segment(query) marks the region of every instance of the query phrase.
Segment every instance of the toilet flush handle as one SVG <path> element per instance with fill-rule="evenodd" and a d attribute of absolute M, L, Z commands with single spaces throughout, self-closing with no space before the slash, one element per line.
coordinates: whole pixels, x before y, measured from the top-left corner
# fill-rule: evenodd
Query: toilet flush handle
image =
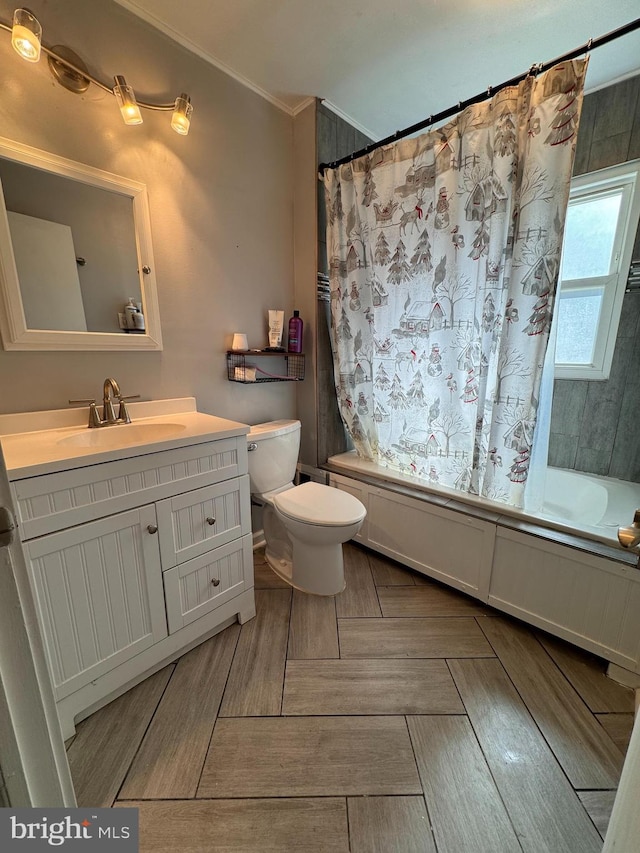
<path fill-rule="evenodd" d="M 258 449 L 258 445 L 254 442 L 250 442 L 247 447 L 248 451 L 254 451 Z"/>

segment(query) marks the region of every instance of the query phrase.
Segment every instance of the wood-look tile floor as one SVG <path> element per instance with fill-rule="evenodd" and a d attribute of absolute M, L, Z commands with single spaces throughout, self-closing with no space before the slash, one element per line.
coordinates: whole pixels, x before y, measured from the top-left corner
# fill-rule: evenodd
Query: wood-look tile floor
<path fill-rule="evenodd" d="M 80 805 L 134 807 L 140 810 L 141 851 L 188 851 L 374 853 L 586 853 L 600 851 L 633 721 L 634 694 L 604 676 L 604 662 L 361 548 L 345 545 L 346 591 L 327 599 L 293 591 L 273 574 L 258 551 L 255 555 L 257 617 L 243 626 L 231 626 L 79 724 L 68 753 Z"/>

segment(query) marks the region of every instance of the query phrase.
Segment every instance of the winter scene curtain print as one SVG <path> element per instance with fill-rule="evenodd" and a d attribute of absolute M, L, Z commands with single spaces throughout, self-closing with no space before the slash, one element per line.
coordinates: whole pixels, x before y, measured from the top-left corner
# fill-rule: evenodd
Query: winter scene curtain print
<path fill-rule="evenodd" d="M 587 60 L 563 63 L 464 111 L 442 128 L 390 145 L 324 174 L 336 387 L 342 417 L 359 455 L 412 477 L 522 507 L 537 413 L 537 397 L 553 311 L 563 232 Z"/>

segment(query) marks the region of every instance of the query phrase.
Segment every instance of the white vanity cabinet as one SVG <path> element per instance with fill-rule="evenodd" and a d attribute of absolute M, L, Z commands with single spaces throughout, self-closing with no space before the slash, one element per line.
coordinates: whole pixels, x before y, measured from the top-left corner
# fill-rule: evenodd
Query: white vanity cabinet
<path fill-rule="evenodd" d="M 64 736 L 74 733 L 74 720 L 84 716 L 200 642 L 238 619 L 241 623 L 255 615 L 251 526 L 246 429 L 240 434 L 152 452 L 146 446 L 138 454 L 94 464 L 32 476 L 10 476 L 32 589 L 37 605 Z"/>

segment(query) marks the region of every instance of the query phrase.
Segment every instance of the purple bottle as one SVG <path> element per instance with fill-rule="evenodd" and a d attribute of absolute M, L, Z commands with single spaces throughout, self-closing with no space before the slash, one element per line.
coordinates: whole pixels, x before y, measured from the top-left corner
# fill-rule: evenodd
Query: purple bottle
<path fill-rule="evenodd" d="M 303 322 L 299 315 L 299 311 L 294 309 L 293 316 L 289 321 L 288 328 L 288 352 L 293 353 L 302 353 Z"/>

